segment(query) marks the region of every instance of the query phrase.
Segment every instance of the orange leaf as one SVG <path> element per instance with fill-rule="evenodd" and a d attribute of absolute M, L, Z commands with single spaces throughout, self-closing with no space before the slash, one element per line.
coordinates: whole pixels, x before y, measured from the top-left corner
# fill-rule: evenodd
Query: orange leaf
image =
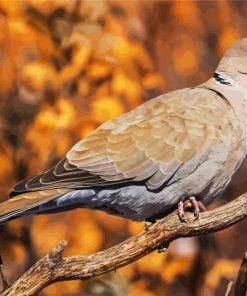
<path fill-rule="evenodd" d="M 48 84 L 52 85 L 54 87 L 58 86 L 57 85 L 57 74 L 53 66 L 49 63 L 47 63 L 43 61 L 37 61 L 37 62 L 26 64 L 23 68 L 20 79 L 27 85 L 31 87 L 33 89 L 37 91 L 42 89 Z"/>
<path fill-rule="evenodd" d="M 104 122 L 121 114 L 125 112 L 125 109 L 122 103 L 118 98 L 111 96 L 102 96 L 104 97 L 99 97 L 94 99 L 91 104 L 91 113 L 92 119 L 97 121 L 100 122 Z"/>

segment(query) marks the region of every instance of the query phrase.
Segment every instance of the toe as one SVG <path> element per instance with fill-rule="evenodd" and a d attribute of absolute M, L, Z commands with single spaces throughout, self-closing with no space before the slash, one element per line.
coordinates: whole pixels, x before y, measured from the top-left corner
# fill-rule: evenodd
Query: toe
<path fill-rule="evenodd" d="M 191 203 L 193 208 L 193 213 L 196 221 L 199 217 L 200 210 L 198 202 L 194 196 L 190 197 L 189 199 Z"/>
<path fill-rule="evenodd" d="M 207 210 L 207 209 L 201 201 L 198 201 L 198 205 L 201 212 L 206 212 Z"/>
<path fill-rule="evenodd" d="M 193 212 L 194 216 L 194 220 L 198 220 L 199 219 L 200 211 L 198 210 L 194 210 Z"/>
<path fill-rule="evenodd" d="M 178 216 L 181 222 L 185 222 L 184 206 L 184 205 L 182 201 L 181 200 L 178 204 L 178 208 L 177 206 L 178 212 Z"/>

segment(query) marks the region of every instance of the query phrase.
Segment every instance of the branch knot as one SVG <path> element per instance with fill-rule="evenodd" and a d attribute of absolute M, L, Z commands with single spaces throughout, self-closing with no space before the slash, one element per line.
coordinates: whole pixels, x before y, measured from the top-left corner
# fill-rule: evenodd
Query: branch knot
<path fill-rule="evenodd" d="M 61 240 L 55 248 L 49 252 L 48 256 L 48 260 L 50 261 L 55 265 L 56 265 L 61 261 L 62 257 L 62 253 L 64 250 L 67 244 L 67 241 L 63 240 Z"/>

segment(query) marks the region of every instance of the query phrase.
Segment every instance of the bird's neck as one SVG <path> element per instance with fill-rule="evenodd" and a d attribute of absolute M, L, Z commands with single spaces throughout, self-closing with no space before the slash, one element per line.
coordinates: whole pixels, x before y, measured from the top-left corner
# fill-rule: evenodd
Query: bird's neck
<path fill-rule="evenodd" d="M 207 81 L 201 85 L 201 87 L 205 87 L 212 90 L 216 91 L 224 97 L 230 104 L 233 108 L 236 114 L 236 115 L 244 125 L 247 133 L 247 83 L 245 86 L 240 83 L 233 78 L 229 76 L 228 77 L 226 73 L 222 73 L 219 71 L 217 71 L 212 78 Z"/>

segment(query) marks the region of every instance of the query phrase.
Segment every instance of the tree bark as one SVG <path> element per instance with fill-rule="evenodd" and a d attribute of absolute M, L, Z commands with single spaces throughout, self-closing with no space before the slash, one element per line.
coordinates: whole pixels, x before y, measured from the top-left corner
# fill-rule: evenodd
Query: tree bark
<path fill-rule="evenodd" d="M 56 248 L 47 255 L 42 258 L 18 279 L 10 287 L 0 294 L 0 296 L 30 296 L 36 294 L 45 287 L 55 282 L 62 281 L 79 279 L 84 280 L 112 271 L 131 263 L 146 255 L 160 247 L 163 243 L 168 244 L 178 238 L 195 236 L 215 232 L 230 226 L 242 220 L 247 217 L 247 192 L 241 196 L 223 206 L 208 212 L 201 213 L 199 220 L 194 221 L 193 213 L 186 213 L 186 222 L 181 223 L 175 211 L 156 223 L 152 225 L 138 235 L 130 238 L 123 242 L 115 246 L 108 249 L 89 256 L 78 256 L 62 257 L 62 253 L 66 245 L 66 241 L 61 241 Z"/>

